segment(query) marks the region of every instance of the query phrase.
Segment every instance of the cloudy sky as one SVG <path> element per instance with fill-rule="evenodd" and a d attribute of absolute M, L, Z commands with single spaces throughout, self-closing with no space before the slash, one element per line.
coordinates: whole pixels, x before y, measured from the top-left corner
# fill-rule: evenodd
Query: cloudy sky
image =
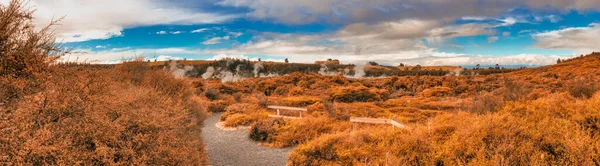
<path fill-rule="evenodd" d="M 125 0 L 31 0 L 28 4 L 37 9 L 35 22 L 43 26 L 53 19 L 64 17 L 59 26 L 55 27 L 58 39 L 63 45 L 84 53 L 68 56 L 63 59 L 101 63 L 112 63 L 138 56 L 144 56 L 149 59 L 216 59 L 228 57 L 281 61 L 286 58 L 294 62 L 311 62 L 322 59 L 334 58 L 346 63 L 362 63 L 366 61 L 376 61 L 383 64 L 396 65 L 400 63 L 428 65 L 470 65 L 474 64 L 543 65 L 555 63 L 557 58 L 577 55 L 600 50 L 600 0 Z M 0 4 L 6 4 L 9 0 L 0 0 Z"/>

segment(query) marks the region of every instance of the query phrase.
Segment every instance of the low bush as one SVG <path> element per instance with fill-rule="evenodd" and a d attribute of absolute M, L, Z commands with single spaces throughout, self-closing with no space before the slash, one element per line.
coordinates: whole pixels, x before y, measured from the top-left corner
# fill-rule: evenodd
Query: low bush
<path fill-rule="evenodd" d="M 380 101 L 387 100 L 387 96 L 389 96 L 389 92 L 386 90 L 382 90 L 374 88 L 368 88 L 364 86 L 360 85 L 361 86 L 345 86 L 335 87 L 331 89 L 331 97 L 334 101 L 339 102 L 349 103 L 356 102 L 367 102 Z"/>
<path fill-rule="evenodd" d="M 436 87 L 430 88 L 423 91 L 422 94 L 425 97 L 442 97 L 449 96 L 454 94 L 454 90 L 450 88 L 446 87 L 442 87 L 438 86 Z"/>
<path fill-rule="evenodd" d="M 479 115 L 465 112 L 440 114 L 425 124 L 414 124 L 412 130 L 394 130 L 383 126 L 361 128 L 354 132 L 346 132 L 322 135 L 313 140 L 298 146 L 295 151 L 291 154 L 289 164 L 294 165 L 446 165 L 592 165 L 599 163 L 600 147 L 598 132 L 600 109 L 600 94 L 595 95 L 591 98 L 586 100 L 579 100 L 572 97 L 567 93 L 558 93 L 533 101 L 508 102 L 506 106 L 495 112 Z"/>

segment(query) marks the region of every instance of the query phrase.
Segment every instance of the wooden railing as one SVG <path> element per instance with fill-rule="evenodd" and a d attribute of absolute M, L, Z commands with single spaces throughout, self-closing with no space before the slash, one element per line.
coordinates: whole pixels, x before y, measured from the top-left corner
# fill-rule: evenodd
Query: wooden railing
<path fill-rule="evenodd" d="M 355 123 L 354 128 L 358 127 L 356 125 L 357 123 L 376 124 L 389 124 L 395 127 L 405 129 L 410 129 L 410 126 L 408 126 L 402 123 L 392 119 L 371 118 L 356 117 L 352 117 L 351 116 L 350 121 Z"/>
<path fill-rule="evenodd" d="M 294 119 L 302 119 L 303 112 L 307 112 L 307 108 L 292 107 L 282 106 L 268 106 L 269 109 L 275 109 L 276 111 L 276 115 L 268 115 L 269 117 L 274 118 Z M 281 115 L 281 110 L 298 111 L 299 113 L 299 117 L 287 116 L 285 116 Z"/>

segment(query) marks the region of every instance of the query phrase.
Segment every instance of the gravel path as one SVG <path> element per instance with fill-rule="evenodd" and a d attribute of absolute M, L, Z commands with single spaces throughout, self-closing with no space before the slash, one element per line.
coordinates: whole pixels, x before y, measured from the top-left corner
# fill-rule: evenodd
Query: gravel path
<path fill-rule="evenodd" d="M 202 132 L 202 136 L 207 149 L 211 164 L 215 166 L 282 166 L 286 165 L 290 153 L 292 149 L 288 148 L 279 149 L 266 147 L 258 145 L 258 143 L 253 141 L 248 138 L 248 130 L 244 129 L 229 131 L 222 130 L 216 127 L 216 123 L 218 123 L 221 113 L 215 113 L 205 120 L 205 126 Z"/>

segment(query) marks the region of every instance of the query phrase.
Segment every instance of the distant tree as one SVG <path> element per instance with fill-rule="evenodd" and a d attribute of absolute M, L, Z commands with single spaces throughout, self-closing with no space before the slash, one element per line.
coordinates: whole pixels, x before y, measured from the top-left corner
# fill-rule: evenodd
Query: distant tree
<path fill-rule="evenodd" d="M 399 66 L 403 67 L 406 66 L 402 63 L 401 62 Z"/>
<path fill-rule="evenodd" d="M 285 60 L 285 63 L 289 63 L 289 61 L 287 57 Z"/>
<path fill-rule="evenodd" d="M 261 58 L 258 58 L 258 62 L 261 62 Z"/>
<path fill-rule="evenodd" d="M 475 66 L 477 67 L 475 68 L 479 70 L 481 66 L 482 65 L 478 64 Z"/>
<path fill-rule="evenodd" d="M 367 63 L 370 65 L 375 66 L 379 66 L 379 64 L 378 63 L 374 61 L 371 61 Z"/>
<path fill-rule="evenodd" d="M 495 69 L 500 69 L 500 68 L 499 64 L 496 64 L 495 67 Z"/>
<path fill-rule="evenodd" d="M 411 70 L 416 71 L 420 71 L 422 67 L 421 65 L 417 65 Z"/>
<path fill-rule="evenodd" d="M 557 64 L 562 62 L 560 58 L 558 58 L 557 63 Z"/>

